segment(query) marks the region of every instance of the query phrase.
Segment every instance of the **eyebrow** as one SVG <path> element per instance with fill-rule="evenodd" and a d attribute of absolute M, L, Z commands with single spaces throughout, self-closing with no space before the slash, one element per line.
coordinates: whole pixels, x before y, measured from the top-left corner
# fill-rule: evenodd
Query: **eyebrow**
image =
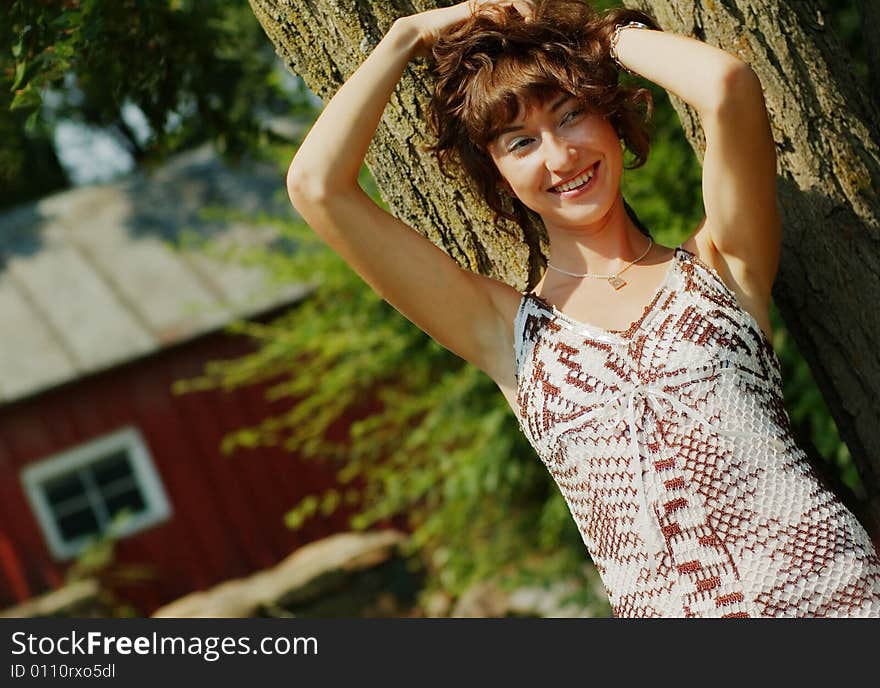
<path fill-rule="evenodd" d="M 572 98 L 574 97 L 566 93 L 551 106 L 551 112 L 555 112 L 560 106 Z M 524 125 L 520 124 L 519 125 L 515 125 L 502 129 L 497 135 L 497 139 L 504 135 L 524 128 Z"/>

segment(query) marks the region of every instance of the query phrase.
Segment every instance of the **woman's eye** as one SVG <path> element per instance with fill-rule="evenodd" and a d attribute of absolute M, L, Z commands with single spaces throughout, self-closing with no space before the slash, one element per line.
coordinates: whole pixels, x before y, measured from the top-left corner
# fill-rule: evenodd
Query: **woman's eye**
<path fill-rule="evenodd" d="M 569 112 L 563 119 L 563 123 L 566 123 L 575 119 L 584 113 L 583 109 L 577 109 Z"/>
<path fill-rule="evenodd" d="M 508 147 L 508 152 L 515 152 L 524 147 L 531 141 L 531 139 L 525 138 L 518 138 L 511 142 Z"/>

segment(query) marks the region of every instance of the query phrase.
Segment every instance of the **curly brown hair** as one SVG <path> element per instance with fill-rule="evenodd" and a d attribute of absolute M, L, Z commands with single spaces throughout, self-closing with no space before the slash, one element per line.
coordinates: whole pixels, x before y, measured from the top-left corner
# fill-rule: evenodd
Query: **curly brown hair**
<path fill-rule="evenodd" d="M 660 28 L 650 16 L 635 10 L 617 8 L 600 14 L 582 0 L 535 0 L 533 16 L 527 22 L 511 5 L 486 7 L 438 38 L 428 59 L 435 86 L 428 112 L 428 124 L 437 142 L 427 148 L 436 155 L 442 172 L 450 178 L 447 165 L 456 162 L 476 184 L 480 194 L 497 216 L 516 221 L 523 229 L 534 214 L 518 200 L 502 193 L 500 173 L 486 150 L 497 135 L 527 107 L 544 104 L 559 91 L 574 96 L 587 111 L 606 117 L 635 159 L 626 167 L 633 169 L 646 163 L 650 141 L 648 127 L 654 107 L 649 89 L 618 84 L 619 70 L 609 54 L 609 41 L 617 24 L 639 20 L 654 29 Z"/>

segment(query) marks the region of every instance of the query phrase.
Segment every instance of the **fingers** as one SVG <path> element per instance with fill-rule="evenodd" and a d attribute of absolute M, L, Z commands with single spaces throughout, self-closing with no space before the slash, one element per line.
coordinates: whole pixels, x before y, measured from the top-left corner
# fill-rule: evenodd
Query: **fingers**
<path fill-rule="evenodd" d="M 473 15 L 484 9 L 495 7 L 506 7 L 513 6 L 516 10 L 524 19 L 529 20 L 533 17 L 534 11 L 534 4 L 533 0 L 467 0 Z"/>
<path fill-rule="evenodd" d="M 529 0 L 517 0 L 513 3 L 515 8 L 524 19 L 526 22 L 531 21 L 534 15 L 534 4 Z"/>

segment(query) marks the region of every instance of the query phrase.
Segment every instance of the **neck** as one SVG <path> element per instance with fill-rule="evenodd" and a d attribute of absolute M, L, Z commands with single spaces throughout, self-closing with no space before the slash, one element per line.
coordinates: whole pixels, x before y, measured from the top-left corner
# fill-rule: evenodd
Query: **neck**
<path fill-rule="evenodd" d="M 575 227 L 547 226 L 550 247 L 549 258 L 553 265 L 569 272 L 610 274 L 643 255 L 651 240 L 642 233 L 628 215 L 624 207 L 622 195 L 618 193 L 614 203 L 608 213 L 595 223 L 587 226 Z"/>

